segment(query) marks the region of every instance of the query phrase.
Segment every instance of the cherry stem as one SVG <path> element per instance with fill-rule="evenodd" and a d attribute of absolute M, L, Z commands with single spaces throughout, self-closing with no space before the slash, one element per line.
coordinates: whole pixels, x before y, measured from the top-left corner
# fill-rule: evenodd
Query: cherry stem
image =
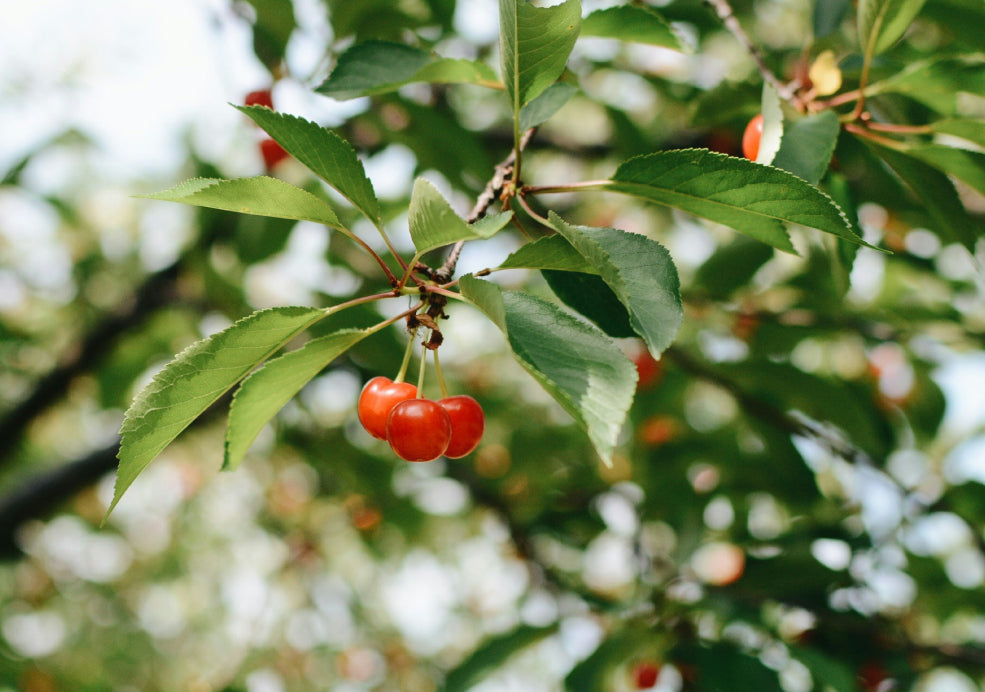
<path fill-rule="evenodd" d="M 517 198 L 521 206 L 526 212 L 530 216 L 542 225 L 545 226 L 553 231 L 555 230 L 550 221 L 533 210 L 523 195 L 518 195 Z"/>
<path fill-rule="evenodd" d="M 870 130 L 903 134 L 931 134 L 933 131 L 929 125 L 907 125 L 899 124 L 874 122 L 870 121 L 865 124 L 866 128 Z"/>
<path fill-rule="evenodd" d="M 401 294 L 395 290 L 359 297 L 324 309 L 327 316 L 347 308 L 366 303 L 391 297 L 397 297 Z"/>
<path fill-rule="evenodd" d="M 442 396 L 442 398 L 449 398 L 449 393 L 443 376 L 437 348 L 433 353 L 434 363 L 438 381 Z"/>
<path fill-rule="evenodd" d="M 413 345 L 417 332 L 417 327 L 411 333 L 399 371 L 393 382 L 403 382 L 405 378 L 409 364 Z M 421 307 L 419 306 L 404 314 L 411 314 Z"/>
<path fill-rule="evenodd" d="M 384 241 L 391 254 L 396 258 L 402 269 L 406 269 L 407 264 L 393 246 L 381 223 L 377 222 L 375 224 L 377 229 Z"/>
<path fill-rule="evenodd" d="M 397 286 L 397 278 L 383 259 L 361 238 L 352 233 L 346 234 L 362 247 L 366 252 L 370 254 L 383 270 L 389 283 L 393 286 Z M 397 258 L 399 263 L 403 264 L 402 258 L 394 252 L 391 246 L 391 251 Z M 384 234 L 385 239 L 389 248 L 389 243 Z"/>
<path fill-rule="evenodd" d="M 427 355 L 428 351 L 427 346 L 427 338 L 422 343 L 422 354 L 418 377 L 417 390 L 417 398 L 423 398 L 423 393 L 422 395 L 426 365 Z"/>
<path fill-rule="evenodd" d="M 460 294 L 453 291 L 447 290 L 447 287 L 457 284 L 457 281 L 451 282 L 442 286 L 428 285 L 424 285 L 424 290 L 430 293 L 434 293 L 460 300 L 464 300 L 464 297 Z"/>
<path fill-rule="evenodd" d="M 846 131 L 851 132 L 856 135 L 890 148 L 899 149 L 903 146 L 901 142 L 871 132 L 868 128 L 852 123 L 846 123 L 844 126 Z"/>

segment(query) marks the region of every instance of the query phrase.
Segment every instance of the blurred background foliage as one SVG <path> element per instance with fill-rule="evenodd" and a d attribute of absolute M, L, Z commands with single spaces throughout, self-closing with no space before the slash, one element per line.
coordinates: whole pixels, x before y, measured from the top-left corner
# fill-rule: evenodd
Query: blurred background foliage
<path fill-rule="evenodd" d="M 396 328 L 360 343 L 304 390 L 262 435 L 239 471 L 221 475 L 222 410 L 197 422 L 146 471 L 103 528 L 122 410 L 155 369 L 189 343 L 260 307 L 291 304 L 330 305 L 380 288 L 373 264 L 323 227 L 131 199 L 193 175 L 231 177 L 262 172 L 258 131 L 229 107 L 222 125 L 190 122 L 165 165 L 138 168 L 104 155 L 108 134 L 88 131 L 56 108 L 45 136 L 3 142 L 0 177 L 0 690 L 243 690 L 631 690 L 639 663 L 661 665 L 655 689 L 715 691 L 979 690 L 985 680 L 985 357 L 985 305 L 972 256 L 935 227 L 927 211 L 869 151 L 843 136 L 823 184 L 871 240 L 895 253 L 859 252 L 847 283 L 839 249 L 807 232 L 794 237 L 803 257 L 790 256 L 683 215 L 609 195 L 552 198 L 570 221 L 646 233 L 669 247 L 681 274 L 687 316 L 678 341 L 658 364 L 624 341 L 640 368 L 639 392 L 614 466 L 603 467 L 573 423 L 510 358 L 495 327 L 464 306 L 452 306 L 441 357 L 454 388 L 480 400 L 489 422 L 481 448 L 465 459 L 410 466 L 360 429 L 353 406 L 364 380 L 397 371 L 405 338 Z M 337 128 L 366 158 L 391 234 L 405 250 L 409 184 L 416 173 L 434 179 L 464 215 L 512 144 L 508 106 L 498 91 L 413 84 L 394 94 L 337 104 L 312 92 L 352 41 L 390 39 L 497 64 L 497 7 L 489 0 L 258 0 L 200 5 L 212 33 L 167 33 L 167 42 L 210 41 L 205 59 L 232 64 L 208 107 L 241 102 L 247 91 L 272 86 L 276 106 Z M 699 0 L 656 2 L 693 49 L 689 54 L 608 39 L 581 39 L 568 66 L 578 94 L 532 139 L 524 167 L 529 184 L 604 178 L 626 157 L 663 148 L 702 146 L 737 155 L 744 123 L 759 110 L 761 77 L 749 55 Z M 776 73 L 787 79 L 821 48 L 835 50 L 849 84 L 860 66 L 851 2 L 735 1 L 733 9 Z M 985 22 L 978 0 L 928 0 L 905 40 L 880 58 L 874 69 L 889 76 L 926 57 L 963 56 L 982 50 Z M 0 116 L 9 124 L 85 91 L 73 70 L 124 70 L 120 65 L 44 64 L 45 48 L 2 72 Z M 876 97 L 874 107 L 912 124 L 936 118 L 926 98 L 906 93 Z M 505 235 L 465 247 L 461 272 L 495 265 L 522 241 Z M 983 118 L 982 94 L 953 96 L 952 114 Z M 500 273 L 501 282 L 551 292 L 538 273 Z M 318 189 L 297 163 L 288 159 L 273 174 Z M 374 307 L 335 316 L 319 328 L 366 323 Z M 975 225 L 985 212 L 981 197 L 960 187 Z M 154 111 L 169 111 L 169 89 L 150 84 Z M 142 141 L 137 117 L 129 155 L 152 158 Z M 42 95 L 31 67 L 56 70 Z M 141 94 L 99 94 L 123 103 Z"/>

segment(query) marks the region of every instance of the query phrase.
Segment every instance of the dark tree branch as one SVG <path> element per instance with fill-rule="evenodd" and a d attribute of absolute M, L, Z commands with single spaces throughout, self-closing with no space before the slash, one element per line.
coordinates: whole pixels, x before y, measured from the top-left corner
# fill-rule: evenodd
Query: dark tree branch
<path fill-rule="evenodd" d="M 0 500 L 0 560 L 19 558 L 22 549 L 17 540 L 17 535 L 21 526 L 28 521 L 46 516 L 66 500 L 97 481 L 115 468 L 118 441 L 111 445 L 28 480 L 13 492 Z"/>
<path fill-rule="evenodd" d="M 177 300 L 175 286 L 180 270 L 178 262 L 169 267 L 148 277 L 136 291 L 132 299 L 115 314 L 105 317 L 85 335 L 79 347 L 58 366 L 38 381 L 30 394 L 0 419 L 0 467 L 11 461 L 11 452 L 17 445 L 29 423 L 51 406 L 63 398 L 74 378 L 91 370 L 99 364 L 120 337 L 140 324 L 157 309 Z"/>

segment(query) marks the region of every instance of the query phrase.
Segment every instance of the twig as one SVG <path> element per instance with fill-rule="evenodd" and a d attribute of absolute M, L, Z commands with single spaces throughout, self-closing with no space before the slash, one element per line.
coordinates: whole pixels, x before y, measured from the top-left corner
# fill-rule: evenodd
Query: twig
<path fill-rule="evenodd" d="M 514 148 L 504 160 L 495 167 L 494 174 L 478 197 L 476 202 L 466 219 L 468 223 L 473 223 L 484 216 L 488 209 L 500 195 L 507 181 L 512 176 L 516 153 Z M 442 265 L 435 274 L 436 280 L 440 283 L 447 283 L 453 275 L 463 246 L 465 241 L 458 241 L 452 248 Z M 536 129 L 531 127 L 524 133 L 518 146 L 521 151 L 526 148 Z"/>

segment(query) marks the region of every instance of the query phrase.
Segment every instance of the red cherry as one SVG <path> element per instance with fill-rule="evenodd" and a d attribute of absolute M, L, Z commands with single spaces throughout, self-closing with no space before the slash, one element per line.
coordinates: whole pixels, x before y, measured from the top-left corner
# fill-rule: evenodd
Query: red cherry
<path fill-rule="evenodd" d="M 662 375 L 663 366 L 661 362 L 657 360 L 646 350 L 643 350 L 632 359 L 638 370 L 638 378 L 637 387 L 640 389 L 647 389 L 655 385 L 660 379 Z"/>
<path fill-rule="evenodd" d="M 283 149 L 279 143 L 272 139 L 264 139 L 259 143 L 260 150 L 267 170 L 271 170 L 278 164 L 289 156 L 287 152 Z"/>
<path fill-rule="evenodd" d="M 756 114 L 749 122 L 744 132 L 742 142 L 742 148 L 744 156 L 751 161 L 755 161 L 758 157 L 763 128 L 763 118 L 762 114 Z"/>
<path fill-rule="evenodd" d="M 367 382 L 360 395 L 357 408 L 359 419 L 363 426 L 372 436 L 383 440 L 387 439 L 386 429 L 388 416 L 395 405 L 408 399 L 414 399 L 417 395 L 417 389 L 415 385 L 404 382 L 394 382 L 387 377 L 377 376 Z"/>
<path fill-rule="evenodd" d="M 444 455 L 450 458 L 457 458 L 464 457 L 475 449 L 482 437 L 484 430 L 484 413 L 478 402 L 472 397 L 465 395 L 459 395 L 442 399 L 437 402 L 447 413 L 450 419 L 452 427 L 452 433 L 451 440 Z"/>
<path fill-rule="evenodd" d="M 655 685 L 659 675 L 660 670 L 660 666 L 655 663 L 648 661 L 637 663 L 633 670 L 633 677 L 634 683 L 637 689 L 647 689 L 651 688 Z"/>
<path fill-rule="evenodd" d="M 244 102 L 246 106 L 264 106 L 273 109 L 272 94 L 270 89 L 262 89 L 260 90 L 252 91 L 245 97 Z"/>
<path fill-rule="evenodd" d="M 392 449 L 398 456 L 407 461 L 431 461 L 442 455 L 448 447 L 452 436 L 452 424 L 448 414 L 442 406 L 431 400 L 420 398 L 414 398 L 399 402 L 390 412 L 386 425 L 387 439 Z"/>

